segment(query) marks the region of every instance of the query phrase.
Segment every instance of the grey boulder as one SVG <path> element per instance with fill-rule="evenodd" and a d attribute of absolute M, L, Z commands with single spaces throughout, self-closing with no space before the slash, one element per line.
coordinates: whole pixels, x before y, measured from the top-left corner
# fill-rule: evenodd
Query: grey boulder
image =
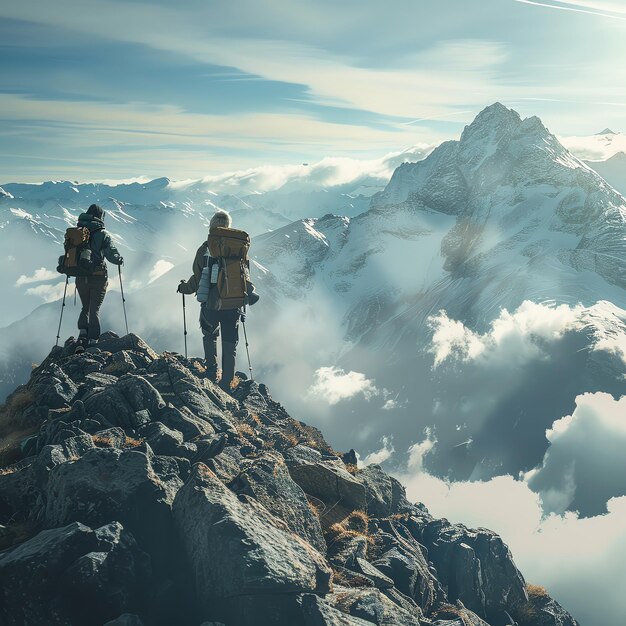
<path fill-rule="evenodd" d="M 117 522 L 94 530 L 82 524 L 75 522 L 67 526 L 44 531 L 16 547 L 0 554 L 0 578 L 3 583 L 0 587 L 0 623 L 7 626 L 16 626 L 26 624 L 96 624 L 114 617 L 140 601 L 151 576 L 149 557 L 138 548 L 132 536 Z"/>
<path fill-rule="evenodd" d="M 331 572 L 319 552 L 290 531 L 285 524 L 273 516 L 261 505 L 249 498 L 244 503 L 219 480 L 214 473 L 202 464 L 196 464 L 186 485 L 179 491 L 173 506 L 175 524 L 193 573 L 197 596 L 206 611 L 210 611 L 215 601 L 220 601 L 227 618 L 245 596 L 280 595 L 313 592 L 325 593 L 330 591 Z"/>
<path fill-rule="evenodd" d="M 326 544 L 318 517 L 311 508 L 302 488 L 293 481 L 282 457 L 274 453 L 267 453 L 249 464 L 235 480 L 232 486 L 238 493 L 244 493 L 253 497 L 273 515 L 284 521 L 291 530 L 323 554 L 326 554 Z"/>
<path fill-rule="evenodd" d="M 329 525 L 344 518 L 353 510 L 366 510 L 366 495 L 364 485 L 348 472 L 341 460 L 325 458 L 318 451 L 303 445 L 298 445 L 284 453 L 285 459 L 292 478 L 302 488 L 305 493 L 322 501 L 324 505 L 321 515 L 325 525 Z"/>

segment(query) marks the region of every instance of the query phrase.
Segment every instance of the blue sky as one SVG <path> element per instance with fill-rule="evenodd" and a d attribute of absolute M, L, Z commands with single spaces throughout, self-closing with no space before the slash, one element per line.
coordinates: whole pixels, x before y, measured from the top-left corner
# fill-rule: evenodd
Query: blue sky
<path fill-rule="evenodd" d="M 3 181 L 36 181 L 50 179 L 94 180 L 140 176 L 190 178 L 258 165 L 309 162 L 328 156 L 371 158 L 416 144 L 433 143 L 456 136 L 481 108 L 498 100 L 526 115 L 539 115 L 557 135 L 588 135 L 608 127 L 626 131 L 626 0 L 486 0 L 290 1 L 124 0 L 27 0 L 0 4 L 0 165 Z"/>

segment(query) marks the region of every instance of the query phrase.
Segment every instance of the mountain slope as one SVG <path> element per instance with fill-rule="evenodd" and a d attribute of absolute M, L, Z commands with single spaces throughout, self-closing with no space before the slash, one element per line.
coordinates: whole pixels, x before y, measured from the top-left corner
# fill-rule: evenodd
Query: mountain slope
<path fill-rule="evenodd" d="M 604 161 L 584 161 L 588 166 L 594 170 L 611 185 L 623 195 L 626 195 L 626 152 L 621 151 Z"/>
<path fill-rule="evenodd" d="M 431 517 L 424 505 L 407 502 L 402 485 L 375 465 L 358 469 L 354 452 L 341 455 L 332 450 L 319 431 L 291 418 L 262 385 L 244 379 L 230 397 L 202 376 L 200 362 L 169 353 L 159 356 L 138 337 L 106 334 L 98 347 L 74 356 L 74 343 L 53 350 L 24 387 L 19 388 L 2 408 L 0 426 L 5 442 L 0 463 L 1 619 L 6 624 L 198 624 L 217 619 L 232 625 L 304 625 L 503 626 L 517 623 L 521 626 L 577 626 L 575 620 L 537 586 L 527 587 L 507 547 L 497 535 L 485 529 L 473 530 Z"/>

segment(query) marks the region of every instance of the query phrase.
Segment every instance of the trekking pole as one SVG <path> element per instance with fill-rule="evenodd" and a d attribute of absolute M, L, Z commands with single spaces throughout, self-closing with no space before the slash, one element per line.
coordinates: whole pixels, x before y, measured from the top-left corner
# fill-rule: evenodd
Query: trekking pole
<path fill-rule="evenodd" d="M 125 300 L 122 281 L 121 266 L 122 265 L 118 265 L 118 269 L 120 285 L 121 294 L 124 314 L 126 330 L 127 335 L 129 333 L 127 317 L 125 304 Z"/>
<path fill-rule="evenodd" d="M 246 329 L 245 320 L 245 312 L 241 314 L 241 319 L 244 332 L 244 336 L 245 344 L 247 355 L 249 367 L 250 376 L 250 380 L 253 380 L 253 373 L 250 356 L 249 350 L 249 346 Z"/>
<path fill-rule="evenodd" d="M 58 329 L 55 346 L 58 346 L 60 337 L 60 333 L 62 322 L 63 315 L 65 304 L 67 288 L 69 281 L 69 276 L 67 276 L 65 285 L 60 318 Z"/>
<path fill-rule="evenodd" d="M 185 356 L 186 360 L 188 358 L 187 343 L 187 334 L 186 317 L 185 294 L 181 292 L 182 298 L 183 311 L 184 333 L 184 338 Z M 184 281 L 181 280 L 181 285 Z"/>

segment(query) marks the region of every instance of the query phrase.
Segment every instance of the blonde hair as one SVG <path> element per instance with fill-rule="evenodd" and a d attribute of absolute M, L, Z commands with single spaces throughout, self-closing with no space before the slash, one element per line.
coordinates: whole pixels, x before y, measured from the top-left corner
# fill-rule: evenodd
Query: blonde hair
<path fill-rule="evenodd" d="M 223 227 L 230 228 L 232 224 L 232 219 L 230 215 L 227 211 L 219 210 L 215 212 L 210 221 L 209 230 L 213 230 L 214 228 Z"/>

